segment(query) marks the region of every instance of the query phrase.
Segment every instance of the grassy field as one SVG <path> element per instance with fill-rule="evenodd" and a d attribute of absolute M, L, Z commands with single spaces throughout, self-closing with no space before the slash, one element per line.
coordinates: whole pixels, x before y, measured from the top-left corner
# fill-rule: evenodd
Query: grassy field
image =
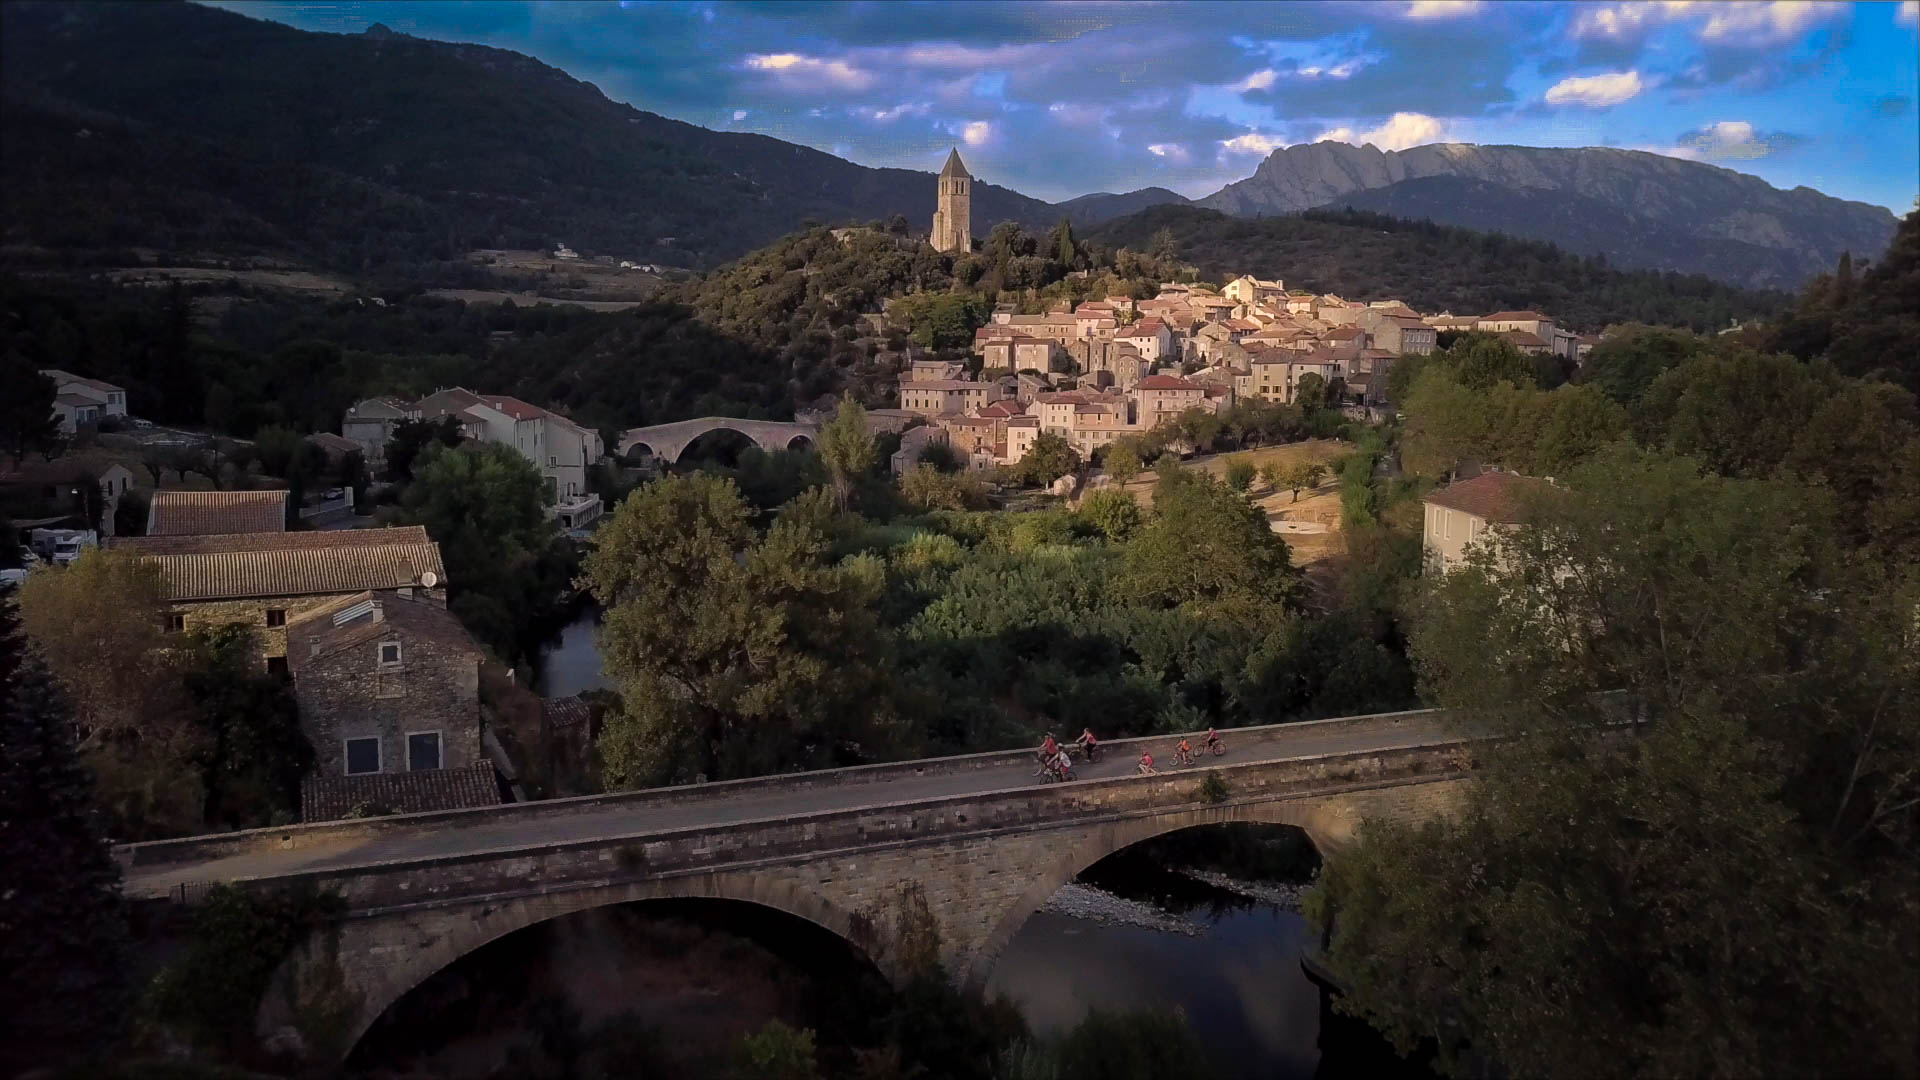
<path fill-rule="evenodd" d="M 1259 468 L 1275 462 L 1283 466 L 1307 460 L 1328 465 L 1329 473 L 1315 489 L 1301 491 L 1296 502 L 1289 491 L 1275 491 L 1257 478 L 1249 494 L 1266 514 L 1270 525 L 1288 541 L 1296 565 L 1307 566 L 1343 555 L 1346 549 L 1340 531 L 1340 502 L 1336 482 L 1330 473 L 1334 463 L 1355 448 L 1342 440 L 1309 440 L 1301 442 L 1261 448 L 1225 455 L 1205 455 L 1186 460 L 1185 466 L 1223 475 L 1229 459 L 1244 458 Z M 1125 487 L 1145 507 L 1150 507 L 1156 475 L 1148 470 Z"/>

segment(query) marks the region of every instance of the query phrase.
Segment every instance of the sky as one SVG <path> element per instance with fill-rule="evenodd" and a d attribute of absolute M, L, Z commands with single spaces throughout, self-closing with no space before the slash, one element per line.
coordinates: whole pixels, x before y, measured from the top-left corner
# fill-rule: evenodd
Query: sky
<path fill-rule="evenodd" d="M 217 0 L 219 6 L 309 30 L 358 33 L 376 22 L 416 36 L 513 48 L 596 85 L 611 99 L 715 130 L 755 132 L 814 147 L 865 165 L 938 170 L 949 147 L 958 147 L 975 177 L 1053 202 L 1084 193 L 1162 186 L 1196 198 L 1244 177 L 1277 147 L 1332 139 L 1389 150 L 1435 142 L 1625 147 L 1707 162 L 1757 175 L 1783 189 L 1803 185 L 1907 213 L 1920 193 L 1919 2 L 1760 2 L 1553 3 L 1396 0 L 1337 2 L 906 2 L 643 2 L 406 0 L 319 2 Z"/>

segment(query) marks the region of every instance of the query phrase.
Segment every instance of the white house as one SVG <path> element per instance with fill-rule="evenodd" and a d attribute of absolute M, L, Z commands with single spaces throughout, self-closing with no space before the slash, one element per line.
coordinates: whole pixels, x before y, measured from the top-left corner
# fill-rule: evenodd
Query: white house
<path fill-rule="evenodd" d="M 103 381 L 86 378 L 60 369 L 41 369 L 40 374 L 52 380 L 55 385 L 54 413 L 63 432 L 71 435 L 80 427 L 91 426 L 109 417 L 125 417 L 127 413 L 127 394 L 124 388 Z"/>

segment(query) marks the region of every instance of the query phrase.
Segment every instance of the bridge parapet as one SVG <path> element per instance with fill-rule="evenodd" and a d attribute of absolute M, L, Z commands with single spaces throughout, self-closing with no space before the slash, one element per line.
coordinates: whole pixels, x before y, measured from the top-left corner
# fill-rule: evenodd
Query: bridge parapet
<path fill-rule="evenodd" d="M 1031 748 L 823 770 L 465 810 L 441 811 L 257 829 L 116 846 L 114 855 L 126 871 L 195 864 L 243 855 L 323 849 L 348 849 L 385 837 L 447 831 L 485 829 L 503 824 L 551 820 L 610 811 L 639 812 L 667 807 L 694 806 L 774 794 L 884 783 L 898 780 L 974 773 L 1032 762 Z M 1437 710 L 1416 710 L 1222 730 L 1231 747 L 1336 732 L 1391 737 L 1408 727 L 1440 717 Z M 1102 744 L 1107 753 L 1135 756 L 1143 747 L 1163 753 L 1172 736 L 1161 735 L 1114 740 Z M 1073 784 L 1050 790 L 1075 790 L 1084 784 Z"/>

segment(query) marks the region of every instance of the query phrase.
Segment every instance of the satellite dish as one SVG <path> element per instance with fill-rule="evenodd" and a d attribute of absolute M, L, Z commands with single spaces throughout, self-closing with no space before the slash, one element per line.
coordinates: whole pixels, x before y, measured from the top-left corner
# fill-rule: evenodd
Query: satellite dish
<path fill-rule="evenodd" d="M 424 588 L 433 588 L 438 582 L 437 574 L 431 571 L 426 571 L 421 576 L 421 582 Z"/>

